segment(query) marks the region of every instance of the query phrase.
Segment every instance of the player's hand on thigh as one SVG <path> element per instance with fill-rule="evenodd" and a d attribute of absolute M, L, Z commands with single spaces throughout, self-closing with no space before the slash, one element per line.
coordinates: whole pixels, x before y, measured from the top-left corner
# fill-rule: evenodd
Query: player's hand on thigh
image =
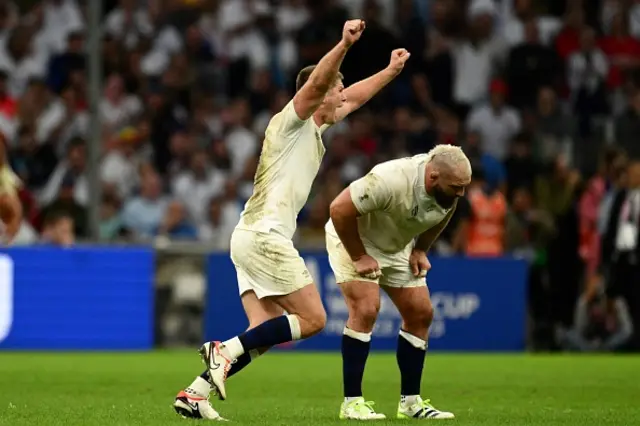
<path fill-rule="evenodd" d="M 363 277 L 371 279 L 375 279 L 379 278 L 382 274 L 378 263 L 376 259 L 369 255 L 365 254 L 354 261 L 354 266 L 358 274 Z"/>
<path fill-rule="evenodd" d="M 412 272 L 415 277 L 425 277 L 430 269 L 431 269 L 431 265 L 424 250 L 414 249 L 411 254 L 409 260 L 410 265 Z"/>

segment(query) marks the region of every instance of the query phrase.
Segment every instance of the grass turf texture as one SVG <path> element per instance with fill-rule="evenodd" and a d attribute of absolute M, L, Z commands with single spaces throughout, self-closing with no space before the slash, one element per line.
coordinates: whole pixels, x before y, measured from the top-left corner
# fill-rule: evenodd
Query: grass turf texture
<path fill-rule="evenodd" d="M 465 355 L 433 354 L 428 356 L 423 384 L 423 396 L 432 398 L 436 407 L 455 412 L 455 425 L 580 425 L 631 425 L 640 423 L 640 357 L 626 356 Z M 32 426 L 188 425 L 199 423 L 179 418 L 171 407 L 174 395 L 202 370 L 197 354 L 193 352 L 159 352 L 135 354 L 76 354 L 0 353 L 0 426 Z M 236 425 L 308 425 L 345 424 L 337 419 L 341 396 L 341 362 L 338 354 L 305 354 L 291 353 L 268 354 L 228 381 L 228 401 L 213 404 Z M 375 401 L 378 410 L 394 418 L 399 391 L 399 375 L 393 354 L 374 354 L 369 358 L 364 385 L 366 398 Z M 386 420 L 375 425 L 406 424 L 410 421 Z"/>

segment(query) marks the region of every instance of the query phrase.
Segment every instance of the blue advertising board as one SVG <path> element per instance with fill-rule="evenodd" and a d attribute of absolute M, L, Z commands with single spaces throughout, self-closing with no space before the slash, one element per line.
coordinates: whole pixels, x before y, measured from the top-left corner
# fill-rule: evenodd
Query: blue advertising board
<path fill-rule="evenodd" d="M 0 249 L 0 349 L 36 350 L 144 350 L 153 346 L 153 295 L 154 259 L 151 249 L 123 248 L 83 248 L 63 249 L 51 247 Z"/>
<path fill-rule="evenodd" d="M 526 294 L 527 264 L 523 261 L 508 258 L 488 259 L 433 258 L 428 280 L 435 316 L 431 329 L 429 344 L 430 349 L 453 351 L 519 351 L 525 348 Z M 205 331 L 207 340 L 227 339 L 243 331 L 248 324 L 239 299 L 235 269 L 227 254 L 216 254 L 209 257 L 208 271 L 209 281 Z M 329 265 L 326 254 L 303 254 L 306 264 L 319 288 L 328 316 L 327 326 L 321 334 L 310 339 L 288 346 L 310 350 L 339 350 L 344 325 L 348 316 L 347 308 Z M 372 349 L 395 350 L 401 319 L 395 307 L 387 297 L 383 294 L 380 312 L 372 341 Z"/>

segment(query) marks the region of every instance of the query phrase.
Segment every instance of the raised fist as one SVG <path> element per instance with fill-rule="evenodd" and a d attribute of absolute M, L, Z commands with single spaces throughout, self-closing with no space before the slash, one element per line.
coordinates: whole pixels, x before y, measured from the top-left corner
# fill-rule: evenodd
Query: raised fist
<path fill-rule="evenodd" d="M 365 28 L 365 21 L 358 19 L 354 19 L 346 22 L 344 26 L 343 31 L 342 39 L 347 46 L 349 47 L 355 43 L 360 37 Z"/>
<path fill-rule="evenodd" d="M 406 49 L 400 48 L 402 49 L 396 49 L 392 51 L 389 66 L 389 68 L 397 73 L 400 73 L 404 67 L 405 64 L 411 55 Z"/>

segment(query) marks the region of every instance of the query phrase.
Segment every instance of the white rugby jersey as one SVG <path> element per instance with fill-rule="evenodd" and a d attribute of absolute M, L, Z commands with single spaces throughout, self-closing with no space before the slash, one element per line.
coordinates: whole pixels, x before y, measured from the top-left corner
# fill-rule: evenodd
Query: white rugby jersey
<path fill-rule="evenodd" d="M 351 198 L 356 208 L 361 215 L 358 219 L 359 234 L 365 246 L 372 245 L 382 252 L 395 253 L 403 251 L 409 244 L 413 245 L 414 238 L 441 222 L 450 210 L 442 208 L 426 191 L 425 184 L 426 165 L 429 159 L 428 154 L 421 154 L 413 157 L 403 158 L 382 163 L 376 166 L 364 177 L 351 183 L 350 188 Z M 338 236 L 330 219 L 325 228 L 326 232 Z"/>
<path fill-rule="evenodd" d="M 294 109 L 293 101 L 290 101 L 281 112 L 272 117 L 267 128 L 258 166 L 255 176 L 253 194 L 245 205 L 240 221 L 235 228 L 263 232 L 274 230 L 291 239 L 296 229 L 297 215 L 307 201 L 313 182 L 318 172 L 325 150 L 321 137 L 322 133 L 329 125 L 318 127 L 312 117 L 306 120 L 300 119 Z"/>

